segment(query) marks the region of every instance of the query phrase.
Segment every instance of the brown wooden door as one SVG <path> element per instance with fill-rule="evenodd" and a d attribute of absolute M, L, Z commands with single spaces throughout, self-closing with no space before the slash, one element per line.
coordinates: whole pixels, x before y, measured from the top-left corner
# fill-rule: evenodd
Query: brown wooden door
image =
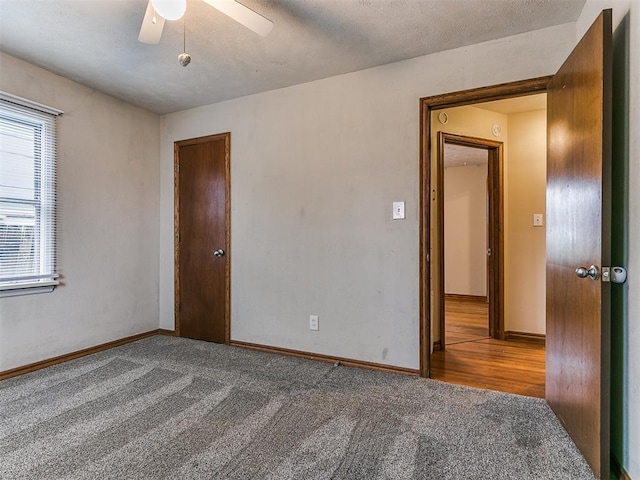
<path fill-rule="evenodd" d="M 229 257 L 229 189 L 230 133 L 176 142 L 175 146 L 176 258 L 176 329 L 179 336 L 222 343 L 229 343 Z"/>
<path fill-rule="evenodd" d="M 610 256 L 611 48 L 612 27 L 611 13 L 610 9 L 601 14 L 548 85 L 547 259 L 546 399 L 573 439 L 598 477 L 607 478 L 609 474 L 609 428 L 610 284 L 597 279 L 579 278 L 576 274 L 576 267 L 609 266 Z"/>

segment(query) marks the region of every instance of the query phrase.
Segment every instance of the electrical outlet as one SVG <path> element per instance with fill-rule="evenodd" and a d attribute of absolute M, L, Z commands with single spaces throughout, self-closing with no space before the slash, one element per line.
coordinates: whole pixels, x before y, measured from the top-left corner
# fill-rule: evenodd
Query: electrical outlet
<path fill-rule="evenodd" d="M 318 331 L 319 329 L 319 319 L 318 315 L 310 315 L 309 322 L 309 326 L 310 330 L 314 331 Z"/>

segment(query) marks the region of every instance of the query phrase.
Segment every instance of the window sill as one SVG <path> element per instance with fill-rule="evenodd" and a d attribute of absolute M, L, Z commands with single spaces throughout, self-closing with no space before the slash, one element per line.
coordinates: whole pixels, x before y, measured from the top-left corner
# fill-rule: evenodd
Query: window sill
<path fill-rule="evenodd" d="M 44 293 L 49 293 L 53 291 L 60 282 L 55 280 L 54 281 L 40 282 L 26 283 L 0 286 L 0 298 Z"/>

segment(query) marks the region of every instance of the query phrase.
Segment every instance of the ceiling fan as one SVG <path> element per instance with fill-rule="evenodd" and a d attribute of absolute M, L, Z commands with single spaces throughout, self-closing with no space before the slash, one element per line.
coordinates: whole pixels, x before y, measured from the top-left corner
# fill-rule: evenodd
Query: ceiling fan
<path fill-rule="evenodd" d="M 165 20 L 177 20 L 184 15 L 186 8 L 186 0 L 149 0 L 138 38 L 140 42 L 151 44 L 158 44 L 162 34 Z M 273 22 L 245 6 L 233 0 L 202 0 L 239 23 L 262 36 L 267 36 L 273 28 Z"/>

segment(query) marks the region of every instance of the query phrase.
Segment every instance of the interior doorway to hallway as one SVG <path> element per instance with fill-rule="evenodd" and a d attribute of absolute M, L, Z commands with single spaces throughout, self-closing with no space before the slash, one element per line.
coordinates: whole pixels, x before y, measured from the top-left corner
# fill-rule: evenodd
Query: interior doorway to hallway
<path fill-rule="evenodd" d="M 428 359 L 431 377 L 453 382 L 535 396 L 544 397 L 545 367 L 544 341 L 545 329 L 545 233 L 544 229 L 546 146 L 546 96 L 541 87 L 538 94 L 504 100 L 457 105 L 447 101 L 446 108 L 432 108 L 429 117 L 431 148 L 430 183 L 428 193 L 430 220 L 428 231 L 429 254 L 428 289 L 421 293 L 430 300 Z M 481 151 L 487 158 L 487 152 L 501 144 L 505 159 L 496 154 L 495 175 L 486 174 L 484 199 L 472 193 L 483 184 L 481 169 L 471 161 L 453 166 L 446 163 L 449 146 L 459 147 L 455 140 L 470 136 L 477 142 L 488 142 Z M 528 273 L 523 280 L 514 274 L 519 268 Z M 490 199 L 492 193 L 497 194 L 492 206 Z M 484 253 L 484 262 L 479 259 L 478 252 Z M 454 140 L 450 146 L 447 141 L 450 135 Z M 475 187 L 470 182 L 475 172 Z M 486 233 L 482 233 L 481 225 L 486 225 Z"/>

